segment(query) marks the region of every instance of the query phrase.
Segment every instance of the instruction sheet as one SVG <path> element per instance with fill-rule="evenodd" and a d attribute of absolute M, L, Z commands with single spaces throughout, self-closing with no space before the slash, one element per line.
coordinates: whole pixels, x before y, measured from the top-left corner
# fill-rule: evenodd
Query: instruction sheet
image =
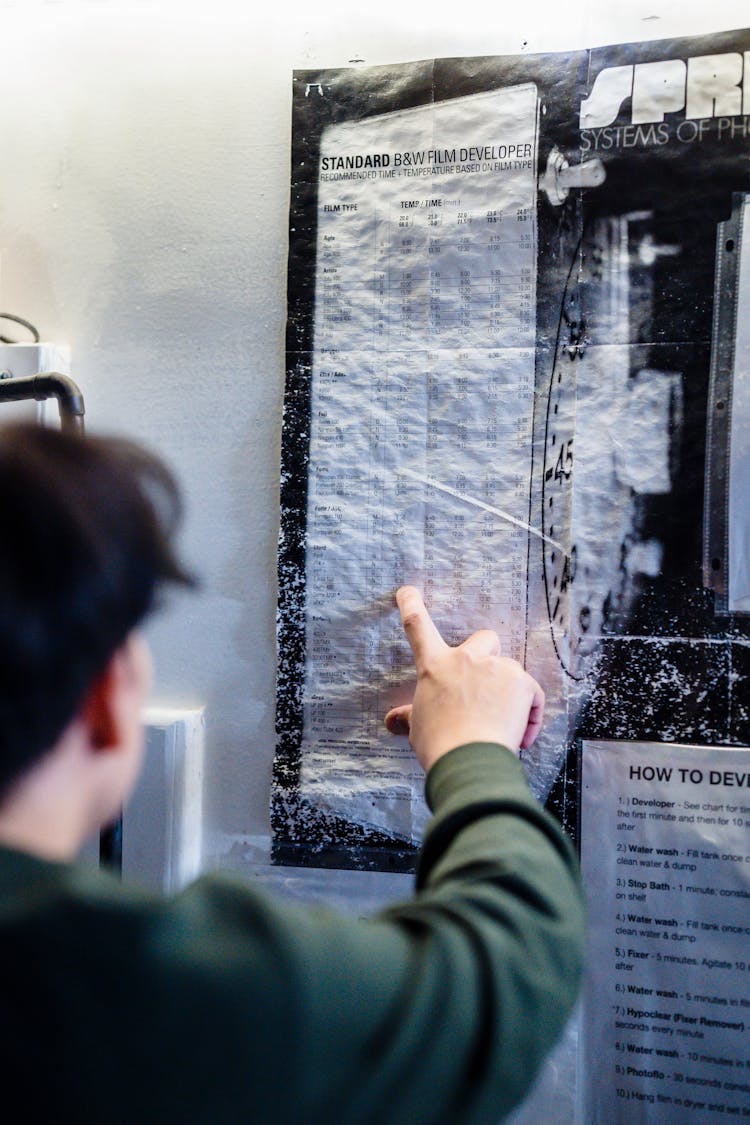
<path fill-rule="evenodd" d="M 750 1117 L 750 910 L 750 750 L 584 741 L 582 750 L 581 857 L 589 908 L 588 973 L 582 1036 L 582 1121 L 653 1125 L 719 1122 Z"/>

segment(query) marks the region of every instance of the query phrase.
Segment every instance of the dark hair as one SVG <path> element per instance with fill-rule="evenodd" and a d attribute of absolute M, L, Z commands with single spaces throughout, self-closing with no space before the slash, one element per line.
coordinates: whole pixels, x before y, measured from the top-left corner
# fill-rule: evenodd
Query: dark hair
<path fill-rule="evenodd" d="M 174 553 L 170 542 L 181 513 L 179 492 L 171 473 L 159 459 L 131 441 L 118 438 L 90 437 L 25 423 L 0 426 L 0 795 L 45 752 L 55 744 L 85 698 L 87 690 L 132 629 L 149 613 L 162 582 L 192 583 Z"/>

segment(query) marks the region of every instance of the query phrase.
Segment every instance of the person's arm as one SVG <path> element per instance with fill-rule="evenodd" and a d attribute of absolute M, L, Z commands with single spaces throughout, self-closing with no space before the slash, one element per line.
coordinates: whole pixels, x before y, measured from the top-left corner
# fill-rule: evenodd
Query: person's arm
<path fill-rule="evenodd" d="M 405 588 L 397 597 L 419 676 L 412 705 L 388 716 L 390 729 L 408 726 L 412 746 L 428 772 L 425 793 L 434 813 L 420 857 L 416 899 L 389 908 L 376 919 L 358 922 L 323 913 L 295 911 L 278 933 L 288 956 L 289 1052 L 289 1102 L 278 1120 L 361 1125 L 468 1125 L 483 1122 L 493 1125 L 526 1094 L 540 1065 L 561 1032 L 577 995 L 583 944 L 583 910 L 576 858 L 561 829 L 531 796 L 522 767 L 512 752 L 532 742 L 539 728 L 544 699 L 540 687 L 516 662 L 500 657 L 498 636 L 485 630 L 454 649 L 443 643 L 415 589 Z"/>
<path fill-rule="evenodd" d="M 183 1025 L 164 1036 L 156 1059 L 159 1077 L 147 1096 L 166 1093 L 163 1120 L 220 1123 L 247 1119 L 262 1125 L 494 1125 L 523 1100 L 548 1052 L 558 1039 L 575 1002 L 582 959 L 583 914 L 576 862 L 564 835 L 530 795 L 519 761 L 497 744 L 472 743 L 444 755 L 431 770 L 426 788 L 436 814 L 426 838 L 416 897 L 361 921 L 328 911 L 280 903 L 216 879 L 201 881 L 182 900 L 194 922 L 190 928 L 170 913 L 170 931 L 184 935 L 186 974 L 174 973 L 175 940 L 164 944 L 168 973 L 182 990 Z M 195 1116 L 175 1117 L 169 1098 L 176 1074 L 184 1103 Z M 157 1010 L 168 1010 L 175 997 L 152 1000 Z M 171 1082 L 167 1060 L 183 1038 L 189 1045 L 172 1057 Z"/>
<path fill-rule="evenodd" d="M 576 857 L 568 839 L 530 793 L 524 772 L 515 756 L 495 744 L 477 743 L 463 746 L 442 757 L 427 776 L 427 798 L 434 812 L 420 857 L 415 903 L 395 910 L 400 924 L 431 919 L 440 940 L 449 940 L 454 951 L 453 971 L 444 978 L 446 1013 L 435 1044 L 435 1055 L 453 1053 L 453 1117 L 448 1109 L 437 1121 L 495 1122 L 524 1099 L 544 1059 L 561 1034 L 577 997 L 583 954 L 584 911 Z"/>
<path fill-rule="evenodd" d="M 416 753 L 429 769 L 425 790 L 434 813 L 420 859 L 416 897 L 363 921 L 273 901 L 227 879 L 205 878 L 164 907 L 120 920 L 118 999 L 107 993 L 107 1050 L 98 1054 L 88 1095 L 93 1122 L 93 1092 L 118 1088 L 117 1112 L 109 1105 L 107 1121 L 159 1120 L 196 1125 L 251 1120 L 258 1125 L 492 1125 L 522 1099 L 575 1002 L 582 955 L 583 911 L 575 857 L 561 830 L 529 793 L 521 765 L 510 751 L 532 738 L 541 718 L 542 692 L 517 664 L 499 657 L 495 635 L 481 632 L 454 650 L 443 645 L 415 590 L 398 593 L 419 676 L 412 707 L 397 714 L 394 724 L 407 723 Z M 117 1085 L 124 1066 L 137 1080 Z"/>
<path fill-rule="evenodd" d="M 416 589 L 406 587 L 397 592 L 404 627 L 413 650 L 418 678 L 413 704 L 390 711 L 385 723 L 394 731 L 407 730 L 417 756 L 428 771 L 425 794 L 433 814 L 419 860 L 416 902 L 389 911 L 387 917 L 402 925 L 420 925 L 444 942 L 453 941 L 457 969 L 463 956 L 476 959 L 472 968 L 445 979 L 442 1003 L 458 1002 L 454 1025 L 445 1008 L 442 1053 L 453 1051 L 455 1087 L 450 1092 L 445 1068 L 438 1067 L 446 1098 L 453 1095 L 439 1120 L 493 1120 L 519 1102 L 528 1089 L 540 1063 L 558 1037 L 576 997 L 582 961 L 584 914 L 577 861 L 569 841 L 530 793 L 522 767 L 513 754 L 534 742 L 541 725 L 545 697 L 539 685 L 514 661 L 502 658 L 497 634 L 484 630 L 456 648 L 445 646 Z M 459 1067 L 465 1067 L 463 1087 Z"/>

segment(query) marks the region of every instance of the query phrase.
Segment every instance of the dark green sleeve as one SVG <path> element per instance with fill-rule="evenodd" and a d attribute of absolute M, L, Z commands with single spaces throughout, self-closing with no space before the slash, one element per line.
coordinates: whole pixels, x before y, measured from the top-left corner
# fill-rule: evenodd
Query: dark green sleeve
<path fill-rule="evenodd" d="M 577 995 L 584 939 L 584 909 L 577 862 L 570 842 L 530 793 L 520 761 L 504 749 L 492 744 L 473 744 L 453 751 L 435 764 L 427 779 L 427 800 L 434 814 L 425 839 L 417 875 L 418 896 L 414 903 L 388 912 L 388 916 L 411 928 L 423 926 L 431 935 L 427 945 L 446 959 L 439 999 L 446 1013 L 431 1034 L 435 1065 L 433 1082 L 451 1075 L 444 1115 L 436 1121 L 497 1121 L 524 1098 L 542 1061 L 560 1035 Z"/>
<path fill-rule="evenodd" d="M 426 790 L 434 812 L 421 859 L 416 898 L 365 921 L 276 902 L 226 878 L 204 877 L 174 900 L 145 907 L 111 895 L 112 919 L 104 922 L 100 895 L 95 916 L 102 937 L 85 948 L 86 973 L 110 972 L 91 1002 L 104 1007 L 98 1024 L 84 1020 L 80 986 L 70 989 L 82 1041 L 69 1040 L 58 1056 L 63 1070 L 67 1050 L 78 1061 L 76 1073 L 86 1092 L 86 1121 L 190 1123 L 276 1125 L 493 1125 L 526 1094 L 541 1061 L 557 1039 L 576 997 L 582 950 L 583 912 L 575 856 L 558 827 L 531 797 L 518 761 L 500 746 L 477 744 L 452 750 L 430 773 Z M 56 935 L 56 957 L 68 957 L 63 926 Z M 79 943 L 73 959 L 84 955 L 75 925 L 69 939 Z"/>

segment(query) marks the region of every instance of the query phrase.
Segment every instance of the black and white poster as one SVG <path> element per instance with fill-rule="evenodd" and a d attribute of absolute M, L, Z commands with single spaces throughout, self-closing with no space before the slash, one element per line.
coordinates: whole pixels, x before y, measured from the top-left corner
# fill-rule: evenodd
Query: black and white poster
<path fill-rule="evenodd" d="M 445 638 L 456 643 L 478 627 L 491 627 L 544 686 L 549 702 L 545 730 L 524 759 L 533 790 L 575 836 L 578 817 L 577 747 L 582 739 L 729 747 L 750 743 L 750 328 L 742 313 L 750 298 L 750 30 L 701 38 L 614 46 L 569 54 L 431 60 L 385 67 L 296 72 L 294 79 L 287 345 L 279 562 L 277 741 L 271 802 L 276 861 L 409 870 L 426 820 L 421 775 L 405 741 L 389 737 L 381 722 L 387 709 L 409 697 L 411 663 L 392 595 L 404 581 L 419 586 Z"/>

